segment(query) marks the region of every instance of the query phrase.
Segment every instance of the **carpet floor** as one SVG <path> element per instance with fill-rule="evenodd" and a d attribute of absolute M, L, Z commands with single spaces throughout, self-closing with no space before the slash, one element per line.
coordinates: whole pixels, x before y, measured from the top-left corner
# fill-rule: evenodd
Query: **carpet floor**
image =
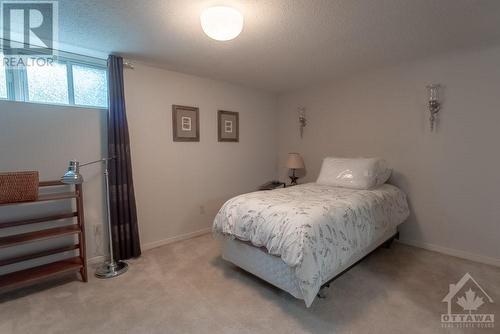
<path fill-rule="evenodd" d="M 200 237 L 164 246 L 145 252 L 141 258 L 131 261 L 129 272 L 115 279 L 101 280 L 92 277 L 87 284 L 68 278 L 48 282 L 0 295 L 0 333 L 110 333 L 384 333 L 500 333 L 500 268 L 460 259 L 396 243 L 391 249 L 381 248 L 334 282 L 328 290 L 326 299 L 316 299 L 310 309 L 302 302 L 228 263 L 221 259 L 219 245 L 209 234 Z M 486 300 L 478 311 L 492 313 L 498 318 L 494 329 L 442 328 L 440 318 L 447 309 L 442 300 L 448 292 L 449 284 L 457 282 L 468 271 L 493 299 L 493 305 Z"/>

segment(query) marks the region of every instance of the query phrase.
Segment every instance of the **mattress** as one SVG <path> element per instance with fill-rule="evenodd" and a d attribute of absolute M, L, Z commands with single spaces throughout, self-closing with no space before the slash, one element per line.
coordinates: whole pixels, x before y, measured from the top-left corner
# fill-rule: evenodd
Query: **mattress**
<path fill-rule="evenodd" d="M 391 185 L 386 184 L 372 190 L 357 190 L 309 183 L 288 188 L 257 192 L 241 195 L 228 200 L 219 211 L 214 221 L 213 231 L 216 236 L 224 236 L 249 242 L 254 246 L 265 248 L 269 254 L 277 256 L 294 271 L 301 297 L 310 306 L 321 286 L 326 279 L 348 264 L 354 258 L 368 249 L 406 219 L 409 213 L 406 197 L 402 191 Z"/>

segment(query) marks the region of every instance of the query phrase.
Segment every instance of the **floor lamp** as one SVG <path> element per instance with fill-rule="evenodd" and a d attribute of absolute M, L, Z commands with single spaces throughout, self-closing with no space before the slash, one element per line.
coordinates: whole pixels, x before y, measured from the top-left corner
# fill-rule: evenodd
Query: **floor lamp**
<path fill-rule="evenodd" d="M 109 181 L 108 166 L 110 160 L 115 158 L 106 158 L 82 164 L 75 160 L 69 161 L 68 170 L 60 180 L 65 184 L 81 184 L 84 180 L 78 168 L 98 163 L 105 163 L 104 177 L 105 175 L 106 193 L 107 220 L 108 226 L 109 243 L 110 261 L 102 264 L 96 271 L 95 276 L 99 278 L 110 278 L 118 276 L 126 272 L 128 268 L 128 264 L 123 261 L 116 261 L 114 257 L 112 241 L 111 223 L 110 210 L 109 187 Z"/>

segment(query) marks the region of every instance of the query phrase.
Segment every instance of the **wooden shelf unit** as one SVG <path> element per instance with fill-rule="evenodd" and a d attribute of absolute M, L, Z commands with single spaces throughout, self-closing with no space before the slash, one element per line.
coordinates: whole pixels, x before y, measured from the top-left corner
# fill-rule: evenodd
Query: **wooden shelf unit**
<path fill-rule="evenodd" d="M 0 290 L 28 285 L 60 274 L 79 272 L 83 282 L 88 282 L 85 243 L 85 235 L 82 185 L 75 185 L 73 192 L 63 192 L 47 194 L 40 194 L 37 200 L 33 201 L 2 204 L 0 206 L 14 205 L 33 204 L 40 202 L 72 199 L 76 199 L 76 212 L 63 212 L 24 219 L 0 222 L 0 229 L 26 225 L 36 225 L 41 223 L 66 219 L 77 218 L 74 224 L 51 228 L 40 229 L 25 233 L 21 233 L 0 237 L 0 249 L 55 238 L 71 235 L 77 235 L 78 242 L 69 246 L 51 248 L 15 257 L 0 260 L 0 266 L 5 266 L 51 255 L 78 250 L 78 256 L 53 262 L 39 266 L 6 274 L 0 276 Z M 39 187 L 47 187 L 68 186 L 59 181 L 40 182 Z"/>

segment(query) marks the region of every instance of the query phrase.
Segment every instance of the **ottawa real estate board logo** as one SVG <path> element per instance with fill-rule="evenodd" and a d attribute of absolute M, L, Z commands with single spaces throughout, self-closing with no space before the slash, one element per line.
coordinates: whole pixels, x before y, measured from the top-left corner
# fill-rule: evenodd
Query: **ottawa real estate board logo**
<path fill-rule="evenodd" d="M 456 284 L 450 284 L 448 293 L 442 301 L 447 304 L 447 313 L 441 315 L 441 326 L 445 328 L 494 328 L 494 314 L 488 312 L 488 308 L 494 301 L 470 274 L 466 273 Z"/>
<path fill-rule="evenodd" d="M 58 38 L 58 5 L 57 1 L 21 1 L 0 1 L 1 7 L 0 18 L 1 22 L 0 26 L 1 30 L 1 47 L 4 65 L 15 67 L 17 62 L 36 61 L 38 66 L 45 65 L 40 63 L 40 59 L 45 60 L 52 57 L 57 49 L 56 45 Z"/>

